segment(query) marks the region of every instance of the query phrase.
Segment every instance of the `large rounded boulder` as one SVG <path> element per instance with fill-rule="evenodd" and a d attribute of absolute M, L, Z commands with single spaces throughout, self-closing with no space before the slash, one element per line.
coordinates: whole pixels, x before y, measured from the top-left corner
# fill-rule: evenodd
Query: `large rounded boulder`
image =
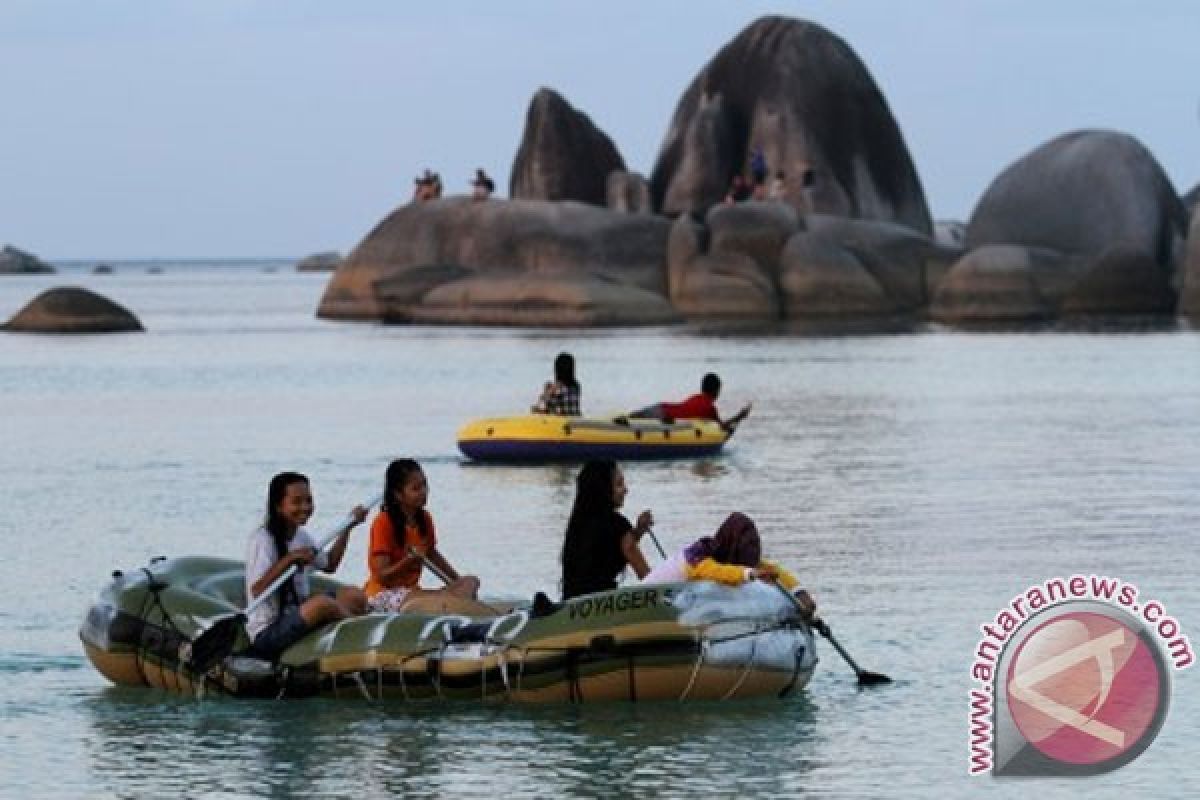
<path fill-rule="evenodd" d="M 931 236 L 932 222 L 920 181 L 900 131 L 883 96 L 862 61 L 842 39 L 812 22 L 773 16 L 757 20 L 732 40 L 703 68 L 684 93 L 674 113 L 650 180 L 655 207 L 668 214 L 688 213 L 699 218 L 723 197 L 734 175 L 747 172 L 753 152 L 760 150 L 769 176 L 783 172 L 782 199 L 800 211 L 897 223 Z"/>
<path fill-rule="evenodd" d="M 993 316 L 1012 320 L 1014 310 L 1007 287 L 995 295 L 992 309 L 987 296 L 1001 272 L 1018 283 L 1037 287 L 1039 301 L 1030 321 L 1067 316 L 1114 316 L 1174 313 L 1179 282 L 1178 270 L 1186 224 L 1184 206 L 1152 154 L 1133 137 L 1110 131 L 1087 130 L 1065 134 L 1047 142 L 1003 171 L 982 196 L 967 226 L 964 243 L 968 251 L 992 247 L 985 259 L 966 258 L 947 275 L 948 289 L 935 299 L 934 317 L 948 321 L 985 320 Z M 969 305 L 956 306 L 956 298 L 970 298 Z"/>
<path fill-rule="evenodd" d="M 575 201 L 604 206 L 608 195 L 607 183 L 610 172 L 625 170 L 625 164 L 610 137 L 594 125 L 587 115 L 575 109 L 558 93 L 543 87 L 534 95 L 527 113 L 525 129 L 511 172 L 509 194 L 514 199 L 557 201 Z"/>
<path fill-rule="evenodd" d="M 1183 274 L 1179 305 L 1180 314 L 1191 319 L 1200 320 L 1200 205 L 1192 211 L 1184 259 Z"/>
<path fill-rule="evenodd" d="M 802 227 L 795 209 L 780 203 L 742 203 L 712 207 L 702 224 L 686 216 L 678 217 L 672 228 L 667 257 L 668 284 L 671 301 L 686 317 L 697 319 L 724 319 L 774 321 L 781 316 L 778 283 L 779 255 L 789 237 Z"/>
<path fill-rule="evenodd" d="M 142 324 L 130 311 L 103 296 L 82 288 L 72 287 L 59 287 L 42 292 L 8 321 L 4 328 L 13 332 L 48 333 L 115 333 L 144 331 Z"/>
<path fill-rule="evenodd" d="M 843 318 L 857 322 L 915 320 L 927 304 L 933 275 L 940 276 L 944 268 L 961 254 L 958 249 L 941 244 L 909 227 L 881 222 L 813 215 L 807 217 L 807 228 L 791 237 L 780 256 L 779 278 L 784 314 L 787 319 L 812 322 Z"/>
<path fill-rule="evenodd" d="M 624 213 L 580 203 L 501 200 L 477 202 L 464 198 L 450 198 L 403 206 L 387 217 L 351 252 L 331 278 L 318 307 L 318 315 L 325 318 L 456 324 L 519 325 L 632 325 L 677 322 L 679 317 L 666 298 L 665 260 L 670 221 L 652 215 Z"/>

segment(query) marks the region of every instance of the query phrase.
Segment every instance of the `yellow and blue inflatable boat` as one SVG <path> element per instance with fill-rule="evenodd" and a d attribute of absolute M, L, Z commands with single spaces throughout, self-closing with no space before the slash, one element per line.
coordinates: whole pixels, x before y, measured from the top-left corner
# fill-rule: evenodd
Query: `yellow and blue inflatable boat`
<path fill-rule="evenodd" d="M 668 423 L 655 420 L 628 419 L 618 423 L 611 419 L 529 414 L 530 415 L 477 419 L 466 423 L 457 433 L 458 446 L 464 455 L 473 460 L 505 462 L 577 461 L 601 458 L 620 460 L 686 458 L 713 456 L 720 452 L 730 435 L 715 422 L 707 420 L 680 420 Z"/>

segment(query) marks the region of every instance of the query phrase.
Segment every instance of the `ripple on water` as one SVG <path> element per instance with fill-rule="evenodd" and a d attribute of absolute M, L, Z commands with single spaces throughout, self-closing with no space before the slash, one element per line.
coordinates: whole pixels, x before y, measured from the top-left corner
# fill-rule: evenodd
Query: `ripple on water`
<path fill-rule="evenodd" d="M 60 671 L 72 671 L 81 669 L 87 665 L 87 661 L 83 656 L 75 654 L 52 655 L 35 653 L 12 652 L 14 653 L 0 653 L 0 675 L 7 674 L 38 673 Z"/>

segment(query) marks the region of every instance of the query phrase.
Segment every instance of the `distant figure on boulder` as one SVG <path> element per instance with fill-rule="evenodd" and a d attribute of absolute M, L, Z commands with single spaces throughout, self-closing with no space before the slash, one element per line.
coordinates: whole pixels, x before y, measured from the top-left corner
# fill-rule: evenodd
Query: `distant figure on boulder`
<path fill-rule="evenodd" d="M 742 174 L 738 173 L 733 176 L 728 190 L 724 198 L 724 204 L 733 204 L 742 202 L 750 198 L 751 194 L 751 188 L 749 184 Z"/>
<path fill-rule="evenodd" d="M 568 416 L 580 416 L 581 387 L 575 377 L 575 364 L 572 354 L 564 352 L 558 355 L 554 362 L 555 380 L 546 383 L 538 400 L 531 408 L 532 413 Z"/>
<path fill-rule="evenodd" d="M 752 149 L 749 164 L 751 177 L 755 185 L 764 185 L 768 176 L 768 168 L 766 160 L 761 147 L 756 147 Z"/>
<path fill-rule="evenodd" d="M 495 190 L 495 185 L 493 181 L 482 168 L 477 168 L 474 178 L 471 183 L 472 189 L 472 200 L 479 201 L 487 200 Z"/>
<path fill-rule="evenodd" d="M 421 176 L 414 179 L 414 186 L 413 202 L 422 202 L 439 198 L 442 192 L 442 187 L 440 175 L 426 168 Z"/>
<path fill-rule="evenodd" d="M 767 199 L 778 202 L 784 201 L 786 188 L 785 175 L 784 170 L 777 170 L 770 186 Z"/>
<path fill-rule="evenodd" d="M 769 172 L 765 157 L 760 147 L 754 147 L 751 152 L 749 165 L 750 177 L 750 199 L 761 202 L 767 200 L 769 196 L 767 181 Z"/>
<path fill-rule="evenodd" d="M 615 422 L 626 422 L 630 419 L 656 419 L 666 422 L 682 419 L 706 419 L 714 421 L 731 435 L 742 421 L 748 416 L 753 406 L 749 403 L 733 416 L 725 420 L 721 420 L 715 403 L 721 391 L 721 379 L 714 373 L 708 373 L 703 376 L 700 392 L 679 403 L 661 402 L 633 412 L 624 417 L 618 417 Z"/>

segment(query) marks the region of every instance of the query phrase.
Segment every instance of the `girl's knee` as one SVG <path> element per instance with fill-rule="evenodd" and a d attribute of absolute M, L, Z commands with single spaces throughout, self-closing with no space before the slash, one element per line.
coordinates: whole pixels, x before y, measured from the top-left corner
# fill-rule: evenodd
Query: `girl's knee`
<path fill-rule="evenodd" d="M 355 587 L 345 587 L 337 591 L 337 601 L 348 614 L 355 616 L 365 614 L 367 609 L 367 599 L 363 591 Z"/>
<path fill-rule="evenodd" d="M 342 618 L 343 614 L 342 609 L 338 602 L 327 595 L 316 595 L 305 601 L 300 608 L 301 614 L 307 624 L 311 627 L 330 621 Z"/>

